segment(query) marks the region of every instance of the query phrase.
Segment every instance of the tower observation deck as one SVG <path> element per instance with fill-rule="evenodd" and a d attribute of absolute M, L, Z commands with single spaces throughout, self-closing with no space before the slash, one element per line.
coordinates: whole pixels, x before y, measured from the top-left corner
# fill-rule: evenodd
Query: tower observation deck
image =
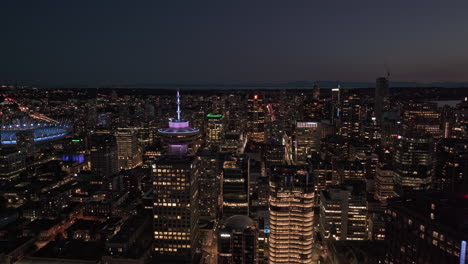
<path fill-rule="evenodd" d="M 169 154 L 179 155 L 186 154 L 188 149 L 188 145 L 192 144 L 198 139 L 199 133 L 199 129 L 189 127 L 189 121 L 183 120 L 181 119 L 181 115 L 180 104 L 181 106 L 179 89 L 177 92 L 177 119 L 169 121 L 169 127 L 167 128 L 159 129 L 158 131 L 162 137 L 163 141 L 169 146 Z"/>

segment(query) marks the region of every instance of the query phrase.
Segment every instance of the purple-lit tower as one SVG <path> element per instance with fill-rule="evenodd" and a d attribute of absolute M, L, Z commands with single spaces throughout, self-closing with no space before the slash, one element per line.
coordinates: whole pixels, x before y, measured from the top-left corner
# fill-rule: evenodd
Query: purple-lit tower
<path fill-rule="evenodd" d="M 164 142 L 169 146 L 169 155 L 183 155 L 187 153 L 188 149 L 188 145 L 194 143 L 197 139 L 199 135 L 199 129 L 189 127 L 189 121 L 183 120 L 181 119 L 180 100 L 180 94 L 178 89 L 177 94 L 177 119 L 169 122 L 169 127 L 167 128 L 159 129 L 159 133 L 160 133 L 162 137 Z"/>
<path fill-rule="evenodd" d="M 189 121 L 181 120 L 180 101 L 180 94 L 177 90 L 177 119 L 169 122 L 169 127 L 158 131 L 169 148 L 169 152 L 159 157 L 152 166 L 152 173 L 154 189 L 153 212 L 154 250 L 155 258 L 158 263 L 193 263 L 196 258 L 199 238 L 198 222 L 199 220 L 198 197 L 199 160 L 195 156 L 188 153 L 188 146 L 196 141 L 200 130 L 189 127 Z"/>

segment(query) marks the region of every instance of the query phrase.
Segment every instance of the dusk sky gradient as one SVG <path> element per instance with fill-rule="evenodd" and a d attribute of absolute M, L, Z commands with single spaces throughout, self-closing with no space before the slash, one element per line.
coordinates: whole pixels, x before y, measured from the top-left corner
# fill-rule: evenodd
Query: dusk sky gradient
<path fill-rule="evenodd" d="M 42 1 L 3 1 L 0 7 L 0 81 L 48 85 L 97 85 L 143 83 L 200 83 L 285 82 L 303 80 L 332 80 L 373 82 L 377 76 L 385 75 L 385 64 L 390 69 L 392 80 L 426 82 L 449 81 L 468 81 L 468 1 L 413 0 L 355 1 L 186 1 L 169 0 L 135 1 L 102 0 L 86 1 Z"/>

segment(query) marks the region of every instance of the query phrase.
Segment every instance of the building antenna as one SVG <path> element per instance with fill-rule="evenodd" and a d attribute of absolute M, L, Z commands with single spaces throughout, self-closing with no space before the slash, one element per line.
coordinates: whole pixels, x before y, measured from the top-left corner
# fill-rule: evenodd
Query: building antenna
<path fill-rule="evenodd" d="M 387 76 L 387 80 L 389 80 L 390 76 L 390 71 L 388 66 L 385 62 L 385 68 Z"/>
<path fill-rule="evenodd" d="M 180 107 L 180 98 L 179 87 L 177 90 L 177 120 L 179 121 L 181 120 L 180 117 L 181 112 Z"/>

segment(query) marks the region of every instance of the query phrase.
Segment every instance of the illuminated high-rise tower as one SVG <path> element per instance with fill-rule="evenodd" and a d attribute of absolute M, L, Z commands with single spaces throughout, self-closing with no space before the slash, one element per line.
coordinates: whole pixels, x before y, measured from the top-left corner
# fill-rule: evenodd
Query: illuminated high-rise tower
<path fill-rule="evenodd" d="M 249 215 L 249 189 L 250 169 L 249 171 L 250 163 L 249 155 L 242 155 L 239 157 L 233 157 L 229 160 L 226 160 L 223 165 L 222 193 L 223 195 L 223 217 L 229 217 L 233 215 Z"/>
<path fill-rule="evenodd" d="M 169 155 L 177 155 L 179 156 L 187 154 L 188 149 L 188 145 L 193 144 L 198 139 L 199 133 L 199 129 L 189 127 L 189 121 L 183 120 L 181 119 L 180 98 L 180 94 L 177 90 L 177 119 L 169 122 L 169 127 L 167 128 L 159 129 L 159 132 L 162 137 L 164 142 L 169 145 Z"/>
<path fill-rule="evenodd" d="M 154 250 L 158 263 L 171 263 L 179 261 L 186 263 L 192 263 L 195 255 L 199 233 L 198 228 L 199 211 L 198 210 L 198 175 L 199 171 L 198 160 L 193 156 L 187 153 L 188 145 L 195 142 L 199 134 L 199 130 L 194 128 L 189 127 L 189 122 L 181 119 L 180 100 L 179 92 L 177 92 L 177 119 L 169 122 L 169 128 L 160 129 L 159 132 L 163 139 L 169 146 L 168 153 L 160 157 L 153 166 L 154 202 L 153 208 L 154 216 Z"/>
<path fill-rule="evenodd" d="M 258 233 L 259 231 L 254 221 L 246 215 L 234 215 L 225 220 L 219 229 L 218 242 L 218 264 L 258 264 Z"/>
<path fill-rule="evenodd" d="M 138 142 L 137 131 L 133 129 L 123 128 L 119 128 L 115 135 L 117 143 L 118 155 L 118 164 L 120 169 L 132 169 L 140 165 L 141 165 L 141 153 L 138 146 Z"/>
<path fill-rule="evenodd" d="M 256 94 L 251 97 L 249 97 L 248 101 L 248 105 L 247 128 L 248 136 L 253 140 L 257 142 L 265 142 L 265 133 L 264 128 L 265 116 L 263 103 L 263 99 L 257 94 Z"/>
<path fill-rule="evenodd" d="M 403 109 L 402 118 L 402 122 L 401 122 L 404 133 L 426 134 L 430 134 L 434 138 L 438 138 L 442 136 L 441 129 L 441 115 L 439 111 L 436 103 L 426 102 L 417 102 L 411 100 L 404 105 Z"/>
<path fill-rule="evenodd" d="M 304 264 L 313 262 L 313 237 L 314 229 L 313 225 L 314 213 L 313 209 L 314 203 L 314 185 L 313 180 L 307 171 L 307 166 L 275 166 L 272 170 L 270 177 L 270 197 L 269 199 L 270 211 L 269 263 L 273 264 L 280 263 L 291 263 Z"/>
<path fill-rule="evenodd" d="M 331 95 L 331 103 L 330 120 L 332 124 L 335 124 L 337 120 L 337 119 L 340 115 L 340 110 L 341 98 L 340 93 L 341 88 L 339 84 L 337 88 L 332 88 Z"/>
<path fill-rule="evenodd" d="M 341 90 L 341 86 L 339 84 L 337 88 L 332 88 L 332 100 L 333 104 L 338 105 L 340 104 L 341 99 L 340 94 Z"/>
<path fill-rule="evenodd" d="M 361 104 L 361 99 L 360 92 L 355 89 L 347 90 L 346 94 L 342 100 L 341 109 L 339 117 L 341 122 L 341 134 L 346 137 L 355 137 L 359 136 L 360 127 L 361 127 L 360 117 L 362 105 Z"/>
<path fill-rule="evenodd" d="M 206 115 L 207 119 L 206 128 L 206 139 L 207 143 L 215 145 L 220 145 L 222 141 L 223 131 L 223 122 L 224 122 L 222 114 L 216 114 L 210 113 Z"/>
<path fill-rule="evenodd" d="M 377 120 L 381 120 L 382 118 L 384 107 L 387 100 L 388 95 L 389 91 L 389 83 L 388 78 L 382 77 L 376 79 L 376 84 L 374 102 L 374 110 Z"/>
<path fill-rule="evenodd" d="M 367 210 L 365 184 L 363 181 L 345 181 L 345 184 L 331 186 L 326 190 L 320 192 L 320 230 L 323 240 L 366 240 L 366 220 Z"/>
<path fill-rule="evenodd" d="M 311 153 L 316 152 L 320 150 L 320 146 L 322 135 L 322 128 L 321 123 L 317 122 L 313 122 L 298 121 L 296 124 L 296 128 L 295 135 L 296 133 L 295 148 L 295 152 L 296 162 L 300 164 L 305 164 L 307 159 L 311 157 Z"/>
<path fill-rule="evenodd" d="M 430 135 L 426 134 L 407 133 L 398 137 L 395 146 L 395 152 L 393 158 L 393 164 L 395 175 L 395 191 L 400 195 L 413 190 L 426 190 L 430 188 L 433 180 L 434 158 L 434 148 L 433 139 Z"/>
<path fill-rule="evenodd" d="M 319 100 L 320 98 L 320 89 L 318 85 L 316 84 L 314 84 L 312 94 L 313 92 L 313 99 L 315 100 Z"/>

